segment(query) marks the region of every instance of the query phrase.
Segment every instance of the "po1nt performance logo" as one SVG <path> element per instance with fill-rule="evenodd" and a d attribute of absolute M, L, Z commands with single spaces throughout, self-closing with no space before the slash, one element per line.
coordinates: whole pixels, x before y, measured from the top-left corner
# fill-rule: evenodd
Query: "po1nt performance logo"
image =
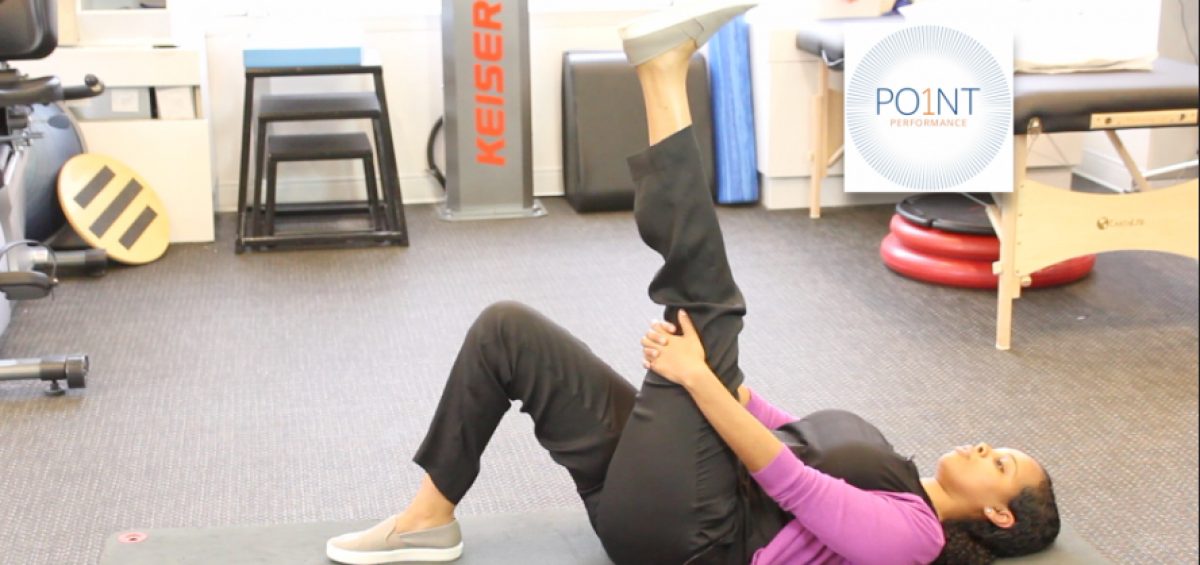
<path fill-rule="evenodd" d="M 1012 192 L 1013 98 L 1012 90 L 1013 46 L 1011 30 L 994 30 L 981 26 L 917 25 L 905 27 L 879 26 L 853 30 L 847 34 L 845 105 L 846 159 L 846 192 Z"/>

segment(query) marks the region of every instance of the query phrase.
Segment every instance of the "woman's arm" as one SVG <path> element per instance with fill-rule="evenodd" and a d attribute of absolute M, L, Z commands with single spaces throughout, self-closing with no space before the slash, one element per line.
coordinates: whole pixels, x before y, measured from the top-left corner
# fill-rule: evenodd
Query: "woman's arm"
<path fill-rule="evenodd" d="M 785 424 L 797 421 L 796 417 L 773 405 L 744 385 L 740 385 L 737 389 L 737 399 L 740 405 L 744 408 L 756 419 L 768 428 L 774 430 Z M 645 364 L 647 369 L 655 362 L 649 355 L 650 347 L 676 334 L 676 326 L 667 321 L 654 321 L 643 343 L 646 355 Z M 697 367 L 703 364 L 705 369 L 712 370 L 704 363 L 702 347 L 692 352 L 698 356 L 695 363 Z M 663 375 L 670 379 L 671 375 Z M 653 344 L 648 347 L 647 343 Z"/>
<path fill-rule="evenodd" d="M 742 405 L 759 421 L 768 428 L 774 430 L 784 425 L 799 420 L 796 417 L 773 405 L 760 395 L 743 386 L 739 390 L 739 399 Z"/>
<path fill-rule="evenodd" d="M 743 464 L 752 472 L 762 469 L 774 459 L 785 446 L 762 423 L 744 407 L 706 363 L 703 345 L 688 313 L 681 309 L 678 314 L 681 335 L 662 333 L 667 329 L 662 322 L 653 324 L 651 329 L 642 339 L 645 366 L 667 379 L 683 386 L 689 393 L 706 418 Z M 751 400 L 747 388 L 746 403 Z M 738 397 L 743 396 L 738 388 Z"/>
<path fill-rule="evenodd" d="M 744 385 L 738 386 L 738 400 L 740 404 L 744 407 L 748 407 L 748 403 L 750 402 L 752 393 L 749 388 Z"/>

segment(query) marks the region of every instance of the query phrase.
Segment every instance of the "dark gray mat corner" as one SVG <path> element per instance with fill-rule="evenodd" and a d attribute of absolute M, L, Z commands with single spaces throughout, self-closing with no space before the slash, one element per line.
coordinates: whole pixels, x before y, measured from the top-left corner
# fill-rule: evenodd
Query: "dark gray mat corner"
<path fill-rule="evenodd" d="M 225 565 L 328 565 L 332 562 L 324 557 L 324 543 L 330 537 L 371 527 L 378 521 L 351 522 L 199 529 L 192 528 L 149 530 L 145 539 L 137 543 L 122 543 L 119 539 L 126 531 L 108 537 L 100 565 L 206 565 L 219 563 Z M 463 557 L 453 563 L 460 565 L 611 565 L 582 511 L 558 511 L 521 515 L 516 514 L 466 517 L 461 520 L 465 545 Z M 1069 528 L 1064 528 L 1057 543 L 1050 550 L 1025 558 L 1000 560 L 1012 565 L 1090 565 L 1108 562 Z"/>

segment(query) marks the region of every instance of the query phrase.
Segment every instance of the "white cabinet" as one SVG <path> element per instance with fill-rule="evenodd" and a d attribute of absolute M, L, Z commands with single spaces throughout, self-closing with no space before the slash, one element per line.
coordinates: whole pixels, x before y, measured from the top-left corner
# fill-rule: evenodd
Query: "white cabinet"
<path fill-rule="evenodd" d="M 74 47 L 58 49 L 46 59 L 22 62 L 18 68 L 30 75 L 58 75 L 64 85 L 79 85 L 86 74 L 95 74 L 109 89 L 162 89 L 163 94 L 170 93 L 173 118 L 180 118 L 179 107 L 186 107 L 187 92 L 183 92 L 184 104 L 180 104 L 180 89 L 190 89 L 194 116 L 190 119 L 152 119 L 79 121 L 88 152 L 108 155 L 125 163 L 144 177 L 163 200 L 171 225 L 171 243 L 214 241 L 214 184 L 210 126 L 204 89 L 206 69 L 202 50 L 175 48 L 160 49 L 144 47 Z"/>

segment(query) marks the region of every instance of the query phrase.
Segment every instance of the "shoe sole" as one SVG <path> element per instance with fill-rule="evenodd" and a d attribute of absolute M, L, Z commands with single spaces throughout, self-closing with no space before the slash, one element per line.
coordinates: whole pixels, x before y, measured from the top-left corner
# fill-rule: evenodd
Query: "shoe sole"
<path fill-rule="evenodd" d="M 748 10 L 757 5 L 758 1 L 734 0 L 706 0 L 674 6 L 642 17 L 632 21 L 621 28 L 620 35 L 621 39 L 626 41 L 639 39 L 702 17 L 714 13 L 730 9 L 737 9 Z"/>
<path fill-rule="evenodd" d="M 450 548 L 410 548 L 387 551 L 377 551 L 369 552 L 346 550 L 335 546 L 329 541 L 326 551 L 327 557 L 332 560 L 347 565 L 378 565 L 387 563 L 408 562 L 446 562 L 455 560 L 462 556 L 463 549 L 462 543 Z"/>

